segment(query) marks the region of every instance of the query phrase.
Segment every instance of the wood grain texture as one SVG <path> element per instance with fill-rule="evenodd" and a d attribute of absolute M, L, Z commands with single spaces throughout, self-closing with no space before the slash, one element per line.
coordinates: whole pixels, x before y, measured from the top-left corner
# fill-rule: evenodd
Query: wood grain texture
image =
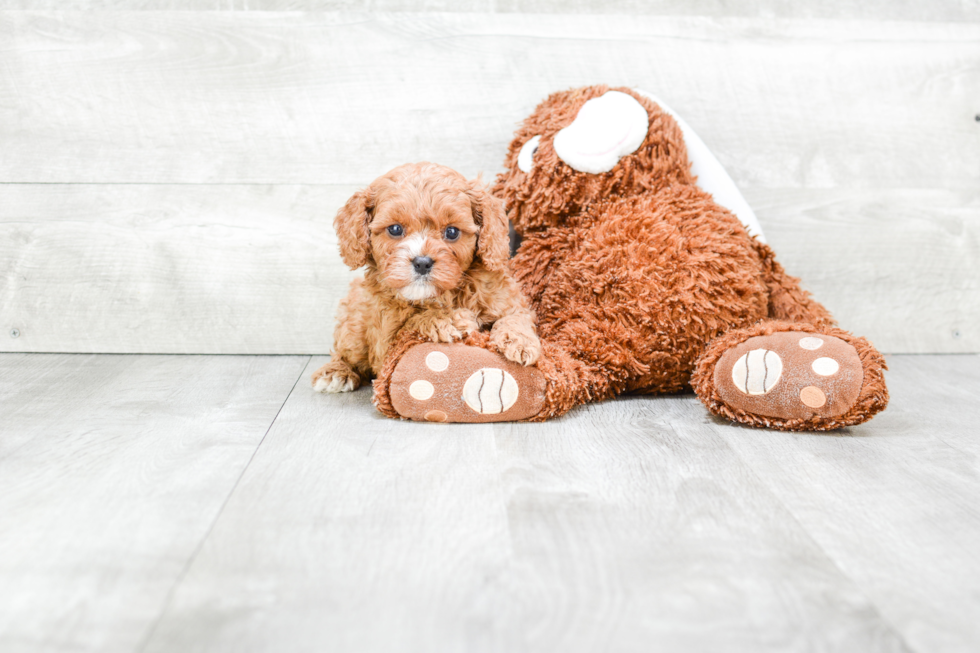
<path fill-rule="evenodd" d="M 902 651 L 907 647 L 858 587 L 845 577 L 752 472 L 715 433 L 695 398 L 629 399 L 578 410 L 570 417 L 547 424 L 441 426 L 384 420 L 370 407 L 368 390 L 341 396 L 315 395 L 309 388 L 297 386 L 148 641 L 145 651 L 467 651 L 833 650 Z M 310 373 L 323 361 L 310 361 Z"/>
<path fill-rule="evenodd" d="M 385 420 L 370 405 L 370 390 L 337 396 L 316 395 L 305 380 L 322 361 L 296 358 L 22 355 L 0 355 L 0 647 L 4 652 L 73 651 L 544 651 L 974 651 L 980 644 L 980 556 L 980 471 L 975 426 L 980 418 L 980 356 L 889 356 L 892 404 L 871 422 L 834 435 L 776 433 L 731 426 L 709 416 L 693 396 L 627 398 L 577 409 L 560 420 L 542 424 L 444 426 Z"/>
<path fill-rule="evenodd" d="M 0 0 L 0 10 L 146 10 L 251 11 L 393 11 L 506 13 L 619 14 L 641 15 L 770 16 L 801 18 L 943 21 L 980 21 L 980 4 L 974 0 L 935 0 L 925 3 L 908 0 L 869 0 L 859 3 L 842 0 L 825 1 L 818 3 L 802 3 L 789 0 L 744 0 L 734 3 L 723 0 Z"/>
<path fill-rule="evenodd" d="M 0 328 L 0 350 L 31 351 L 178 353 L 294 353 L 327 352 L 332 348 L 333 321 L 339 299 L 345 295 L 353 274 L 340 260 L 332 219 L 356 186 L 0 185 Z M 9 337 L 15 328 L 20 337 Z"/>
<path fill-rule="evenodd" d="M 353 275 L 339 262 L 330 220 L 350 192 L 396 164 L 419 159 L 438 160 L 471 175 L 497 171 L 514 126 L 550 90 L 599 81 L 639 85 L 664 96 L 701 134 L 754 205 L 783 263 L 835 312 L 844 327 L 868 337 L 886 352 L 977 352 L 980 348 L 978 325 L 980 124 L 974 120 L 980 95 L 980 26 L 971 23 L 785 19 L 774 9 L 762 18 L 702 17 L 461 13 L 79 12 L 0 11 L 0 293 L 0 351 L 216 353 L 320 353 L 330 351 L 335 307 Z"/>
<path fill-rule="evenodd" d="M 975 188 L 980 171 L 980 123 L 975 122 L 980 81 L 975 69 L 980 52 L 980 25 L 926 22 L 602 15 L 427 13 L 102 12 L 0 12 L 0 130 L 2 182 L 365 183 L 396 164 L 431 159 L 470 174 L 498 171 L 514 126 L 550 91 L 597 82 L 640 86 L 661 96 L 693 126 L 742 188 L 821 188 L 836 187 Z"/>
<path fill-rule="evenodd" d="M 228 505 L 181 587 L 177 591 L 143 651 L 274 651 L 467 650 L 468 631 L 479 623 L 455 622 L 452 617 L 474 610 L 477 620 L 488 617 L 474 601 L 474 592 L 491 578 L 508 557 L 507 523 L 494 456 L 493 428 L 489 425 L 448 425 L 443 427 L 385 419 L 370 405 L 370 389 L 343 395 L 317 395 L 306 382 L 297 385 Z M 303 380 L 325 361 L 321 359 L 311 361 Z"/>
<path fill-rule="evenodd" d="M 977 502 L 980 495 L 980 446 L 976 437 L 980 414 L 980 356 L 949 356 L 945 357 L 890 357 L 888 378 L 892 399 L 888 409 L 869 423 L 827 437 L 757 431 L 747 432 L 716 425 L 715 430 L 759 476 L 765 486 L 771 490 L 843 571 L 865 591 L 887 620 L 916 651 L 974 652 L 980 644 L 980 513 Z"/>
<path fill-rule="evenodd" d="M 842 327 L 870 339 L 881 351 L 893 353 L 980 352 L 980 192 L 967 191 L 903 190 L 835 190 L 755 190 L 745 193 L 781 263 L 830 309 Z"/>
<path fill-rule="evenodd" d="M 331 217 L 358 186 L 166 185 L 36 185 L 0 184 L 0 350 L 21 351 L 204 353 L 325 353 L 331 350 L 335 310 L 354 275 L 340 260 Z M 885 352 L 977 352 L 980 345 L 980 195 L 975 191 L 919 190 L 762 190 L 746 192 L 783 264 L 827 305 L 845 328 L 867 337 Z"/>
<path fill-rule="evenodd" d="M 210 527 L 306 363 L 307 358 L 93 356 L 0 354 L 0 631 L 0 649 L 6 653 L 45 651 L 133 652 L 158 615 L 167 596 Z"/>
<path fill-rule="evenodd" d="M 706 427 L 704 409 L 693 396 L 666 398 L 629 398 L 580 409 L 566 419 L 528 429 L 526 425 L 497 425 L 497 450 L 505 486 L 514 561 L 507 575 L 495 584 L 503 614 L 497 620 L 504 632 L 515 621 L 529 634 L 527 650 L 638 651 L 907 650 L 905 644 L 862 592 L 831 563 L 780 502 L 764 490 L 754 471 Z"/>

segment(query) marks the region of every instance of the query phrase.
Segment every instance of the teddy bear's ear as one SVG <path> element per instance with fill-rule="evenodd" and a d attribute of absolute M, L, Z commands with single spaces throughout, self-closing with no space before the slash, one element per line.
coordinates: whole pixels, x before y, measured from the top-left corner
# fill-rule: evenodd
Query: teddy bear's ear
<path fill-rule="evenodd" d="M 338 212 L 333 223 L 338 236 L 341 256 L 345 263 L 352 269 L 356 269 L 368 263 L 368 254 L 370 250 L 370 238 L 369 225 L 372 218 L 373 204 L 373 193 L 371 188 L 366 188 L 355 193 Z"/>
<path fill-rule="evenodd" d="M 491 194 L 481 180 L 478 178 L 469 182 L 469 189 L 467 193 L 471 203 L 474 220 L 480 228 L 477 247 L 477 253 L 487 269 L 494 271 L 504 271 L 507 267 L 510 243 L 507 219 L 502 201 Z"/>

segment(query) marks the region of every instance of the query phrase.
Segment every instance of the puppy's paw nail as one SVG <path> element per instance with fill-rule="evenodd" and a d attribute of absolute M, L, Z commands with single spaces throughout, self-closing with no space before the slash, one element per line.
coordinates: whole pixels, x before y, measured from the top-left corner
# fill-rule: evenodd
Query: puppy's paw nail
<path fill-rule="evenodd" d="M 479 324 L 474 318 L 469 315 L 457 315 L 453 321 L 453 325 L 459 333 L 459 337 L 464 337 L 480 329 Z"/>
<path fill-rule="evenodd" d="M 354 390 L 354 384 L 353 380 L 338 374 L 321 377 L 316 380 L 314 384 L 314 390 L 318 392 L 327 393 L 335 393 L 348 392 Z"/>
<path fill-rule="evenodd" d="M 463 334 L 459 330 L 452 328 L 447 330 L 442 333 L 442 337 L 438 340 L 448 343 L 453 343 L 456 339 L 461 339 Z"/>
<path fill-rule="evenodd" d="M 506 332 L 501 332 L 492 337 L 493 344 L 505 358 L 521 365 L 528 366 L 535 364 L 540 356 L 541 352 L 540 344 L 536 338 L 532 340 L 523 335 L 512 335 Z"/>

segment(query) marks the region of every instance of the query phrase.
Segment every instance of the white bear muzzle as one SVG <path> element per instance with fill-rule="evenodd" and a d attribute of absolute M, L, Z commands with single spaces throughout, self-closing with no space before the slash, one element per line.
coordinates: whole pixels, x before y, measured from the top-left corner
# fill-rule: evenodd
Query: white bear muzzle
<path fill-rule="evenodd" d="M 557 133 L 553 140 L 555 152 L 563 161 L 576 171 L 594 174 L 609 172 L 622 157 L 632 153 L 638 149 L 646 137 L 649 126 L 649 117 L 643 106 L 630 95 L 616 91 L 609 91 L 600 97 L 587 101 L 581 108 L 572 124 Z"/>

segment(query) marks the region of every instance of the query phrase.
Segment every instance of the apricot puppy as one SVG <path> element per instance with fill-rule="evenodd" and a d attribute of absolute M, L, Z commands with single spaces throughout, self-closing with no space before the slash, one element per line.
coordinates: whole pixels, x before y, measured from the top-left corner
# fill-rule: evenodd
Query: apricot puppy
<path fill-rule="evenodd" d="M 434 342 L 451 342 L 491 324 L 490 341 L 506 359 L 525 365 L 534 365 L 542 352 L 528 304 L 508 269 L 509 239 L 507 221 L 501 201 L 490 194 L 479 180 L 466 180 L 458 171 L 427 162 L 399 166 L 353 195 L 339 211 L 334 221 L 344 262 L 353 269 L 366 266 L 364 278 L 355 280 L 338 311 L 333 359 L 312 375 L 313 389 L 323 392 L 350 392 L 379 373 L 395 336 L 404 329 L 414 331 Z"/>

